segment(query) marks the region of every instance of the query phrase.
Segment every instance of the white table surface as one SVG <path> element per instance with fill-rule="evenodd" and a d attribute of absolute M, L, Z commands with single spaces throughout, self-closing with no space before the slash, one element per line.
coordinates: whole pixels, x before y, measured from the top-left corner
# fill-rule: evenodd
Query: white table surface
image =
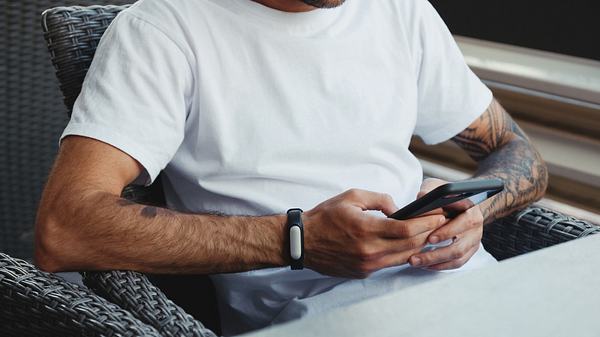
<path fill-rule="evenodd" d="M 284 336 L 288 337 L 337 336 L 351 337 L 384 336 L 452 336 L 469 337 L 497 336 L 508 337 L 516 336 L 571 337 L 600 336 L 600 234 L 517 257 L 487 268 L 462 274 L 457 274 L 332 311 L 324 315 L 309 317 L 285 324 L 275 326 L 245 335 L 255 337 Z"/>

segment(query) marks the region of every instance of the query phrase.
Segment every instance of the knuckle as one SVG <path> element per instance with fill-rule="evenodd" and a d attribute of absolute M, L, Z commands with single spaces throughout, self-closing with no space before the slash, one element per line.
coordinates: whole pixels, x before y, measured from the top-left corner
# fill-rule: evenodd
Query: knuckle
<path fill-rule="evenodd" d="M 441 228 L 444 223 L 443 221 L 442 223 L 439 217 L 432 217 L 432 218 L 427 224 L 427 228 L 430 230 L 434 230 L 440 228 Z"/>
<path fill-rule="evenodd" d="M 467 261 L 467 259 L 460 259 L 451 263 L 451 268 L 456 269 L 462 267 Z"/>
<path fill-rule="evenodd" d="M 353 228 L 353 232 L 356 237 L 361 238 L 367 237 L 369 232 L 369 228 L 365 223 L 365 221 L 361 219 L 357 219 L 354 223 Z"/>
<path fill-rule="evenodd" d="M 474 210 L 475 217 L 479 220 L 483 221 L 484 220 L 483 213 L 479 210 L 480 211 L 476 211 Z"/>
<path fill-rule="evenodd" d="M 356 269 L 358 274 L 360 278 L 366 278 L 372 274 L 373 270 L 372 266 L 368 263 L 362 263 L 358 265 Z"/>
<path fill-rule="evenodd" d="M 419 250 L 423 248 L 425 246 L 426 242 L 426 237 L 414 237 L 407 241 L 408 249 L 413 250 Z"/>
<path fill-rule="evenodd" d="M 356 249 L 356 258 L 361 262 L 367 262 L 371 260 L 374 254 L 374 251 L 369 245 L 365 244 L 359 244 Z"/>
<path fill-rule="evenodd" d="M 401 222 L 396 229 L 396 234 L 400 237 L 406 238 L 411 237 L 410 233 L 411 235 L 412 230 L 408 223 L 404 221 L 405 222 Z"/>
<path fill-rule="evenodd" d="M 360 273 L 358 276 L 359 279 L 367 279 L 371 274 L 367 272 L 365 273 Z"/>
<path fill-rule="evenodd" d="M 346 191 L 346 195 L 350 198 L 355 199 L 353 198 L 358 198 L 360 194 L 360 192 L 359 190 L 355 188 L 352 188 Z"/>
<path fill-rule="evenodd" d="M 403 224 L 400 228 L 400 235 L 407 238 L 410 238 L 414 236 L 416 231 L 414 228 L 414 226 L 410 226 Z"/>
<path fill-rule="evenodd" d="M 465 225 L 469 228 L 474 228 L 476 224 L 476 222 L 473 217 L 469 216 L 470 217 L 466 217 L 465 221 Z"/>
<path fill-rule="evenodd" d="M 453 260 L 458 260 L 462 258 L 465 255 L 463 251 L 459 250 L 456 250 L 451 252 L 450 257 Z"/>
<path fill-rule="evenodd" d="M 393 199 L 391 195 L 386 193 L 385 192 L 382 196 L 383 200 L 387 203 L 393 203 Z"/>
<path fill-rule="evenodd" d="M 406 246 L 407 250 L 414 250 L 418 248 L 420 246 L 415 239 L 411 239 L 407 241 Z"/>
<path fill-rule="evenodd" d="M 451 261 L 453 262 L 448 263 L 444 269 L 449 270 L 461 268 L 462 264 L 456 261 Z"/>
<path fill-rule="evenodd" d="M 432 260 L 430 256 L 426 254 L 422 255 L 420 255 L 418 256 L 420 261 L 420 265 L 426 266 L 432 264 Z"/>
<path fill-rule="evenodd" d="M 470 226 L 471 227 L 477 227 L 483 224 L 483 217 L 481 213 L 480 212 L 476 212 L 471 209 L 469 211 L 468 223 Z"/>
<path fill-rule="evenodd" d="M 477 225 L 481 227 L 483 227 L 484 219 L 483 215 L 481 214 L 477 214 L 476 219 Z"/>

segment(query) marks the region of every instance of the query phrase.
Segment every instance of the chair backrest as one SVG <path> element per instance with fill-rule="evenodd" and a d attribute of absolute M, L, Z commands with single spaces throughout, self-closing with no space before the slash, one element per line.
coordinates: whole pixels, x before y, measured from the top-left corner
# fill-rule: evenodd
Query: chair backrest
<path fill-rule="evenodd" d="M 56 69 L 56 73 L 64 96 L 64 102 L 67 107 L 69 116 L 72 111 L 74 103 L 80 93 L 84 79 L 89 68 L 100 40 L 105 31 L 115 17 L 123 10 L 131 5 L 116 6 L 112 5 L 96 6 L 82 7 L 78 6 L 53 8 L 45 11 L 42 15 L 42 26 L 52 62 Z"/>
<path fill-rule="evenodd" d="M 102 6 L 98 5 L 86 7 L 78 6 L 58 7 L 46 10 L 42 15 L 42 26 L 52 60 L 64 99 L 68 114 L 70 117 L 75 102 L 81 91 L 82 85 L 95 53 L 97 47 L 103 34 L 114 18 L 123 10 L 131 5 L 110 5 Z M 147 188 L 136 186 L 129 186 L 125 188 L 122 195 L 127 198 L 140 203 L 158 205 L 165 205 L 160 177 L 154 184 Z"/>
<path fill-rule="evenodd" d="M 57 152 L 57 140 L 67 122 L 59 88 L 39 26 L 40 15 L 44 9 L 60 4 L 65 5 L 120 4 L 131 3 L 135 0 L 17 0 L 13 1 L 2 1 L 0 5 L 0 251 L 16 257 L 30 259 L 33 255 L 33 230 L 37 208 L 42 190 Z"/>

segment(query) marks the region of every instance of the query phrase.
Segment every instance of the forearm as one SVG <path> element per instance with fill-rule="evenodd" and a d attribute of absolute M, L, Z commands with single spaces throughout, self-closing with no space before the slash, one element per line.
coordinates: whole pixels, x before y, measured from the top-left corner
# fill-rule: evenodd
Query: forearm
<path fill-rule="evenodd" d="M 538 152 L 530 146 L 528 142 L 521 139 L 515 139 L 492 153 L 484 159 L 479 161 L 478 169 L 474 177 L 481 178 L 498 178 L 504 181 L 505 187 L 501 193 L 480 205 L 486 224 L 525 207 L 531 203 L 540 199 L 544 194 L 547 184 L 547 171 L 546 166 Z"/>
<path fill-rule="evenodd" d="M 546 165 L 538 152 L 533 146 L 525 134 L 497 101 L 493 100 L 487 111 L 483 114 L 469 127 L 452 139 L 458 145 L 466 151 L 478 164 L 478 169 L 474 176 L 479 178 L 494 177 L 503 180 L 505 185 L 504 191 L 480 205 L 486 223 L 507 215 L 541 198 L 545 192 L 548 176 Z"/>
<path fill-rule="evenodd" d="M 40 217 L 38 241 L 41 241 L 36 256 L 39 263 L 46 261 L 46 269 L 75 270 L 99 270 L 120 269 L 154 273 L 213 273 L 242 271 L 285 264 L 282 251 L 285 216 L 245 217 L 202 214 L 186 214 L 156 207 L 140 205 L 105 192 L 94 192 L 66 203 L 72 207 L 63 207 L 62 211 L 42 212 L 50 215 Z"/>

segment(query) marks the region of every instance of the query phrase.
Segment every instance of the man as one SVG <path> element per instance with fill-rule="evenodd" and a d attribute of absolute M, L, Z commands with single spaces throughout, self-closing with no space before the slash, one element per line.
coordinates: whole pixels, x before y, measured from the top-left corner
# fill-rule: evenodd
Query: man
<path fill-rule="evenodd" d="M 234 334 L 339 306 L 442 275 L 436 271 L 482 266 L 494 259 L 480 246 L 483 224 L 508 214 L 541 197 L 546 187 L 546 169 L 537 151 L 484 85 L 470 72 L 445 25 L 426 0 L 346 1 L 336 0 L 142 0 L 118 16 L 105 34 L 74 110 L 72 119 L 64 132 L 59 154 L 43 196 L 37 220 L 37 263 L 47 271 L 128 269 L 156 273 L 211 273 L 216 284 L 225 334 Z M 384 217 L 413 200 L 419 191 L 426 192 L 442 182 L 427 180 L 421 187 L 422 169 L 407 147 L 414 133 L 431 145 L 451 138 L 480 164 L 476 177 L 499 177 L 505 181 L 506 191 L 450 221 L 435 212 L 405 222 Z M 131 183 L 150 184 L 162 169 L 168 209 L 133 204 L 119 197 L 123 187 Z M 286 210 L 298 207 L 307 211 L 301 215 L 304 225 L 304 270 L 291 270 Z M 451 240 L 453 244 L 425 252 L 424 246 Z"/>

